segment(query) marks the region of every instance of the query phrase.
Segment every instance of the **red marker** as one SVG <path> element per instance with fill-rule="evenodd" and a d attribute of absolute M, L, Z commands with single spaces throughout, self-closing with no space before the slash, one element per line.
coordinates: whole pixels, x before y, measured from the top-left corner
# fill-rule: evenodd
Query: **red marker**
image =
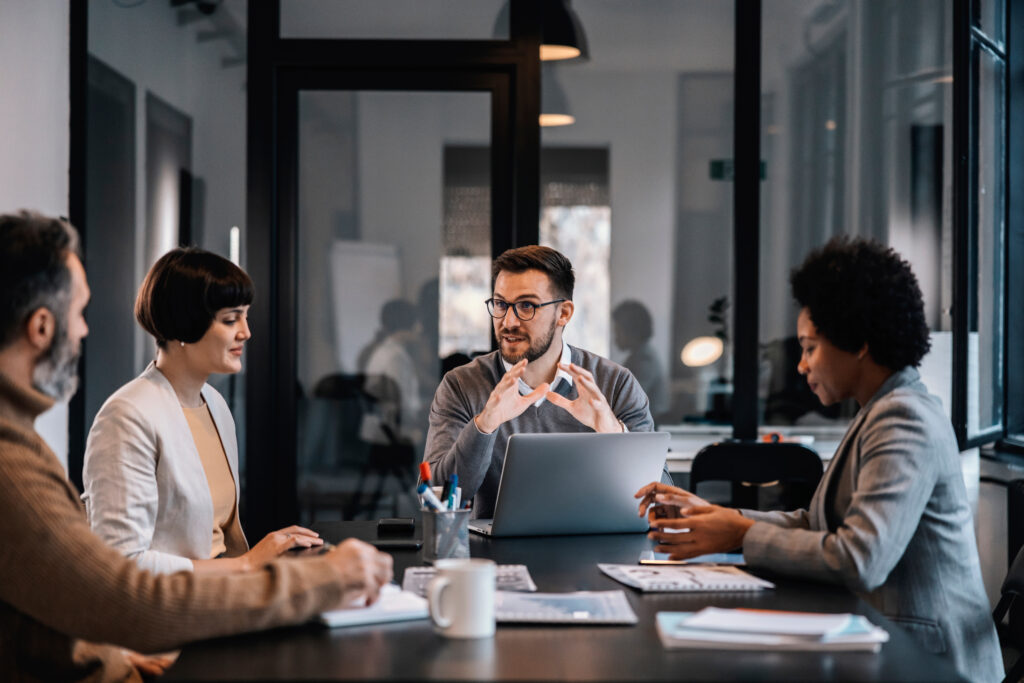
<path fill-rule="evenodd" d="M 431 485 L 431 481 L 429 464 L 426 462 L 420 462 L 419 469 L 421 480 L 424 483 L 429 487 Z"/>

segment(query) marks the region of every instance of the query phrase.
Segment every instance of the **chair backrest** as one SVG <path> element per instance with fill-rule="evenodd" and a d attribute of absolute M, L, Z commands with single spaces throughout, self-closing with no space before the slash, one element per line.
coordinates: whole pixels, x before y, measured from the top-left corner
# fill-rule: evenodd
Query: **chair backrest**
<path fill-rule="evenodd" d="M 698 452 L 693 461 L 690 474 L 690 490 L 696 492 L 697 485 L 706 481 L 722 481 L 750 487 L 779 484 L 786 488 L 785 508 L 806 507 L 823 473 L 823 467 L 819 455 L 811 448 L 795 442 L 777 442 L 725 441 L 707 445 Z M 756 508 L 756 488 L 751 488 L 743 503 Z M 734 486 L 733 504 L 740 504 L 736 494 L 738 487 Z"/>

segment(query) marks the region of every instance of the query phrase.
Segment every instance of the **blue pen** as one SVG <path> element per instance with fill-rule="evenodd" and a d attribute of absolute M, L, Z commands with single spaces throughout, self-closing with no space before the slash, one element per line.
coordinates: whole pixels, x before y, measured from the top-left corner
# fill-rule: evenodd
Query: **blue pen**
<path fill-rule="evenodd" d="M 455 499 L 458 482 L 458 475 L 454 473 L 450 476 L 449 483 L 449 494 L 447 502 L 447 506 L 448 510 L 455 510 Z"/>
<path fill-rule="evenodd" d="M 421 483 L 417 489 L 418 494 L 422 497 L 423 502 L 436 511 L 444 511 L 444 508 L 433 492 L 425 483 Z"/>

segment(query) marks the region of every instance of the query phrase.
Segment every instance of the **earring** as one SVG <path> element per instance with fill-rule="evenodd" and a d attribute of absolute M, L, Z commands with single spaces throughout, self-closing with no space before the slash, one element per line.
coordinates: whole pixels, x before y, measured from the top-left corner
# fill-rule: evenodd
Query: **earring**
<path fill-rule="evenodd" d="M 183 341 L 179 341 L 180 346 L 183 348 L 185 347 L 185 343 Z"/>

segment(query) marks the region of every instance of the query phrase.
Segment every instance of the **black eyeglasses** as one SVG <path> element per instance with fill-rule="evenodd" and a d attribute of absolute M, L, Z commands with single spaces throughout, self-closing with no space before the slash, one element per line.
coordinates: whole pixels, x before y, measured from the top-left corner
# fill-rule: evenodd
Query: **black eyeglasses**
<path fill-rule="evenodd" d="M 494 318 L 504 318 L 510 309 L 513 309 L 516 316 L 520 321 L 528 321 L 534 318 L 538 309 L 545 306 L 566 301 L 567 300 L 563 298 L 541 303 L 536 303 L 529 301 L 521 301 L 513 303 L 507 302 L 503 300 L 491 298 L 485 301 L 490 315 Z"/>

